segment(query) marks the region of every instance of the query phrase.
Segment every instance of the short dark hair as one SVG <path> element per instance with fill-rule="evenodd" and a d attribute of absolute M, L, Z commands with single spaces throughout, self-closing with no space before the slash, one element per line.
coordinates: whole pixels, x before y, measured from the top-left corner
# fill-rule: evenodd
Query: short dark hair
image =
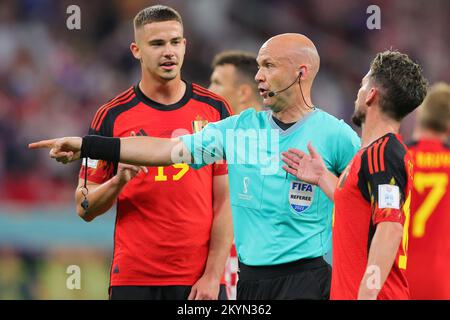
<path fill-rule="evenodd" d="M 214 58 L 212 64 L 213 70 L 215 67 L 229 64 L 234 66 L 239 74 L 245 78 L 251 80 L 250 82 L 253 83 L 253 80 L 258 70 L 258 66 L 256 60 L 256 55 L 250 52 L 236 50 L 226 51 L 217 54 Z"/>
<path fill-rule="evenodd" d="M 450 85 L 442 82 L 433 85 L 430 89 L 424 101 L 420 107 L 420 111 L 418 117 L 419 123 L 422 128 L 429 129 L 440 133 L 444 133 L 448 131 L 450 126 Z"/>
<path fill-rule="evenodd" d="M 172 21 L 176 21 L 183 25 L 181 15 L 174 9 L 170 7 L 162 5 L 155 5 L 143 9 L 135 16 L 134 21 L 134 25 L 135 29 L 143 26 L 149 23 L 156 22 Z"/>
<path fill-rule="evenodd" d="M 380 106 L 382 111 L 391 118 L 400 121 L 407 115 L 420 105 L 426 96 L 427 88 L 427 82 L 422 73 L 422 68 L 405 54 L 395 51 L 388 50 L 377 54 L 370 66 L 370 76 L 376 84 L 381 87 L 380 94 Z"/>

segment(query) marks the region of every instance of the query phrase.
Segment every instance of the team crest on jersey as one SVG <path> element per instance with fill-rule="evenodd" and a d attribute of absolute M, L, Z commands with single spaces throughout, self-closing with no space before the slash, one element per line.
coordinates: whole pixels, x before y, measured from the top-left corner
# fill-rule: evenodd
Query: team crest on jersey
<path fill-rule="evenodd" d="M 202 118 L 200 115 L 197 115 L 196 119 L 193 122 L 192 120 L 192 125 L 193 133 L 195 133 L 201 131 L 208 123 L 208 121 L 203 119 Z"/>
<path fill-rule="evenodd" d="M 295 180 L 296 181 L 291 181 L 289 189 L 289 203 L 293 210 L 294 209 L 296 213 L 300 213 L 306 210 L 311 206 L 314 196 L 315 186 L 301 181 Z"/>

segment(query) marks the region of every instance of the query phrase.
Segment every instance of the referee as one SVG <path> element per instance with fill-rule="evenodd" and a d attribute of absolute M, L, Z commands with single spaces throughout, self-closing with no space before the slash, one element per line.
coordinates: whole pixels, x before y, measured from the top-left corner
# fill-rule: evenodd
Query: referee
<path fill-rule="evenodd" d="M 161 139 L 149 137 L 115 138 L 101 138 L 93 136 L 47 140 L 31 144 L 30 148 L 51 147 L 50 156 L 60 162 L 67 163 L 86 156 L 111 160 L 138 165 L 169 165 L 175 162 L 195 160 L 191 166 L 198 168 L 226 156 L 228 164 L 233 223 L 240 270 L 237 294 L 238 300 L 255 299 L 329 299 L 331 268 L 322 258 L 331 248 L 331 234 L 332 204 L 321 189 L 285 173 L 280 160 L 280 153 L 292 147 L 306 151 L 309 140 L 319 149 L 329 170 L 337 175 L 343 171 L 359 147 L 359 138 L 348 125 L 325 112 L 311 102 L 311 87 L 319 69 L 320 59 L 312 40 L 300 34 L 282 34 L 269 39 L 260 49 L 257 59 L 259 70 L 255 77 L 264 105 L 270 110 L 258 112 L 250 108 L 240 114 L 206 126 L 202 131 L 176 139 Z"/>

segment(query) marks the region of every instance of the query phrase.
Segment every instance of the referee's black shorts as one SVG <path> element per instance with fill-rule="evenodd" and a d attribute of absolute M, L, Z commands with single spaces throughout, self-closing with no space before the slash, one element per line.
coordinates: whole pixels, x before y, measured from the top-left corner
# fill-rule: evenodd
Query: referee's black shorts
<path fill-rule="evenodd" d="M 109 292 L 111 300 L 187 300 L 191 290 L 192 286 L 111 286 Z M 218 300 L 228 300 L 226 289 L 225 285 L 220 285 L 220 289 L 219 293 Z"/>
<path fill-rule="evenodd" d="M 331 266 L 321 257 L 310 259 L 305 259 L 283 264 L 271 266 L 249 266 L 239 262 L 239 279 L 237 285 L 237 300 L 293 300 L 304 299 L 325 300 L 329 299 L 331 280 Z"/>

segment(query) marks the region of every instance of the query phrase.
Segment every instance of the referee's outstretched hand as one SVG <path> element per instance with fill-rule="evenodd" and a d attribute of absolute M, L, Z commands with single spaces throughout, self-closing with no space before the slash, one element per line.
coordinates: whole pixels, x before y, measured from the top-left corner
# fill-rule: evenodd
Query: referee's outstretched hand
<path fill-rule="evenodd" d="M 307 146 L 309 154 L 297 149 L 289 149 L 288 152 L 282 152 L 282 160 L 287 164 L 283 166 L 284 170 L 290 174 L 296 177 L 300 180 L 312 184 L 319 185 L 320 178 L 326 173 L 327 169 L 322 158 L 320 154 L 316 152 L 311 143 L 309 142 Z"/>
<path fill-rule="evenodd" d="M 78 160 L 80 157 L 82 141 L 82 137 L 63 137 L 65 138 L 60 138 L 40 141 L 31 143 L 27 146 L 31 149 L 35 149 L 44 148 L 50 149 L 49 156 L 59 162 L 64 163 L 64 164 L 72 162 Z"/>

